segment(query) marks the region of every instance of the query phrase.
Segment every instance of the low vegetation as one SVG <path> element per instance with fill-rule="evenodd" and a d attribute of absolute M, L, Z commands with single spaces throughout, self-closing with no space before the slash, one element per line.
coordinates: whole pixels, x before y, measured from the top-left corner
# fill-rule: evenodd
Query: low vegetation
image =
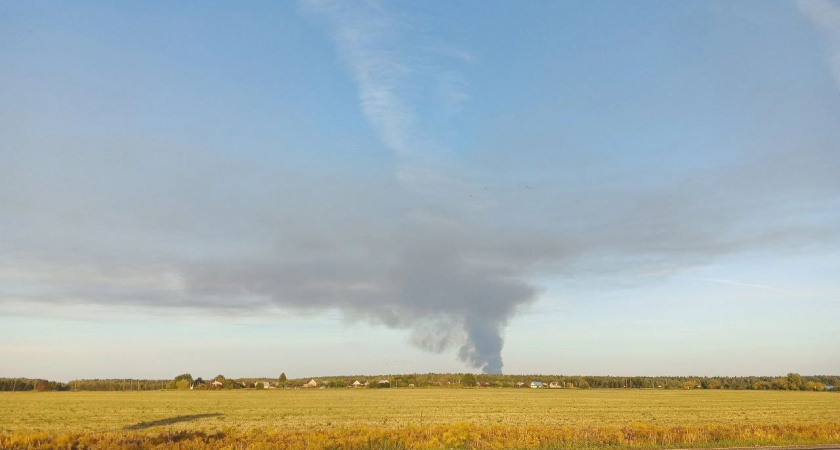
<path fill-rule="evenodd" d="M 324 450 L 351 449 L 522 449 L 639 448 L 644 449 L 737 446 L 798 445 L 840 441 L 840 424 L 792 424 L 780 426 L 749 426 L 727 425 L 675 427 L 660 427 L 634 423 L 623 427 L 546 428 L 542 427 L 478 426 L 467 423 L 428 427 L 411 426 L 395 429 L 361 427 L 342 429 L 291 430 L 276 429 L 264 430 L 247 430 L 227 429 L 214 432 L 194 431 L 165 432 L 153 434 L 119 433 L 65 433 L 57 434 L 35 433 L 14 433 L 10 435 L 0 435 L 0 448 L 32 448 L 47 449 L 92 448 L 131 449 L 144 448 L 171 449 L 217 449 L 224 448 Z"/>
<path fill-rule="evenodd" d="M 0 448 L 189 448 L 392 449 L 461 448 L 484 449 L 519 448 L 645 448 L 774 445 L 840 443 L 840 403 L 836 394 L 819 392 L 691 390 L 469 389 L 350 389 L 250 390 L 236 391 L 62 392 L 43 393 L 23 392 L 0 394 Z"/>

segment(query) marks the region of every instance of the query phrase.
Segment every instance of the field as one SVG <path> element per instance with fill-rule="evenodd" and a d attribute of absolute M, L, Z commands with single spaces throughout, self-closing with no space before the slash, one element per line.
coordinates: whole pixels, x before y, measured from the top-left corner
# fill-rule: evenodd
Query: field
<path fill-rule="evenodd" d="M 638 448 L 840 443 L 840 395 L 835 393 L 759 391 L 571 390 L 491 389 L 422 389 L 360 390 L 92 392 L 0 393 L 0 448 L 83 448 L 87 447 L 236 448 L 535 448 L 632 447 Z"/>

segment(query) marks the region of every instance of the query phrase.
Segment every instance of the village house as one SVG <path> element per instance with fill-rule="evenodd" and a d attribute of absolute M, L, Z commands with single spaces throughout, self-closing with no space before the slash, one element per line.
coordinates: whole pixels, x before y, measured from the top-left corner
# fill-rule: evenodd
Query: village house
<path fill-rule="evenodd" d="M 562 388 L 563 386 L 558 382 L 554 381 L 549 383 L 549 388 L 554 389 Z"/>
<path fill-rule="evenodd" d="M 311 379 L 310 380 L 302 386 L 305 388 L 314 388 L 318 386 L 317 380 Z"/>
<path fill-rule="evenodd" d="M 544 386 L 542 382 L 538 381 L 532 381 L 530 385 L 530 388 L 541 388 Z"/>

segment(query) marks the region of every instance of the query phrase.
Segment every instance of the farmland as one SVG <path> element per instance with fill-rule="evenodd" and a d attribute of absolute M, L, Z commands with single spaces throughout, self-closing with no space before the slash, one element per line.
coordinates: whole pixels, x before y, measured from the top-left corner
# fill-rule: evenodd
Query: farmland
<path fill-rule="evenodd" d="M 318 389 L 308 390 L 0 393 L 0 446 L 12 447 L 127 446 L 179 445 L 190 448 L 248 445 L 252 447 L 391 448 L 433 448 L 444 447 L 485 448 L 577 446 L 681 447 L 840 442 L 840 397 L 837 393 L 756 391 L 457 389 L 392 389 L 388 390 Z"/>

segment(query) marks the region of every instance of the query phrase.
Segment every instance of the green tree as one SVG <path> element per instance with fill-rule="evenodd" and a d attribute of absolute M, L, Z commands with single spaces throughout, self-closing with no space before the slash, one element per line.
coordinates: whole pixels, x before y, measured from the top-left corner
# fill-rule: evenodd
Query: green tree
<path fill-rule="evenodd" d="M 287 377 L 285 373 L 281 373 L 279 378 L 279 382 L 282 384 L 286 382 L 287 381 Z"/>
<path fill-rule="evenodd" d="M 192 375 L 188 373 L 184 373 L 175 377 L 174 380 L 176 382 L 182 380 L 186 380 L 190 382 L 194 381 Z"/>
<path fill-rule="evenodd" d="M 796 373 L 788 373 L 787 378 L 789 389 L 796 390 L 801 390 L 805 387 L 804 382 L 802 376 Z"/>
<path fill-rule="evenodd" d="M 477 381 L 476 376 L 470 373 L 466 373 L 461 379 L 461 386 L 474 387 Z"/>
<path fill-rule="evenodd" d="M 175 388 L 181 390 L 186 390 L 190 388 L 191 382 L 191 381 L 184 379 L 180 379 L 182 380 L 175 381 Z"/>
<path fill-rule="evenodd" d="M 777 378 L 773 380 L 772 385 L 773 389 L 780 390 L 787 390 L 791 389 L 790 384 L 786 378 Z"/>
<path fill-rule="evenodd" d="M 756 381 L 753 385 L 753 389 L 760 390 L 768 390 L 772 387 L 770 382 L 765 381 L 761 380 L 762 381 Z"/>
<path fill-rule="evenodd" d="M 812 381 L 809 381 L 805 383 L 805 390 L 812 391 L 823 391 L 827 388 L 821 383 Z"/>

